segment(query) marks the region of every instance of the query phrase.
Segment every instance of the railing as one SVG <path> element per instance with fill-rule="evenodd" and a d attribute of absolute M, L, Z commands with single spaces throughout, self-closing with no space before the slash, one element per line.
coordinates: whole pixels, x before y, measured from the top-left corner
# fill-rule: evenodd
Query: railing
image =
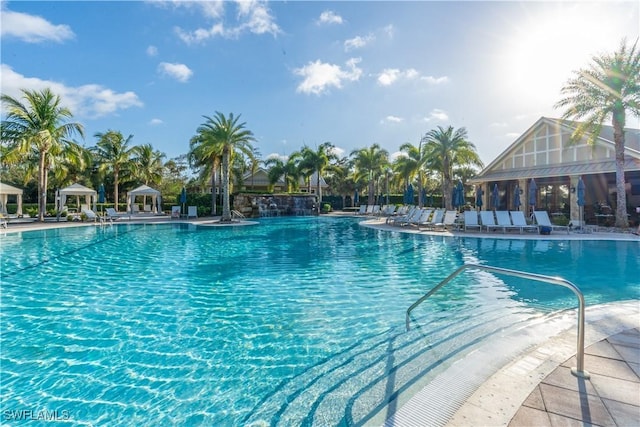
<path fill-rule="evenodd" d="M 244 219 L 245 217 L 242 213 L 236 210 L 231 210 L 231 214 L 233 219 L 239 218 Z"/>
<path fill-rule="evenodd" d="M 477 269 L 512 276 L 544 282 L 565 287 L 569 289 L 575 294 L 578 299 L 577 351 L 576 355 L 577 363 L 577 367 L 570 369 L 573 375 L 583 378 L 589 378 L 590 376 L 588 372 L 584 370 L 584 326 L 585 320 L 584 316 L 585 304 L 583 295 L 579 288 L 569 281 L 562 278 L 531 273 L 521 271 L 489 266 L 474 264 L 464 264 L 415 302 L 407 309 L 406 316 L 406 330 L 410 331 L 410 315 L 411 311 L 466 269 Z"/>

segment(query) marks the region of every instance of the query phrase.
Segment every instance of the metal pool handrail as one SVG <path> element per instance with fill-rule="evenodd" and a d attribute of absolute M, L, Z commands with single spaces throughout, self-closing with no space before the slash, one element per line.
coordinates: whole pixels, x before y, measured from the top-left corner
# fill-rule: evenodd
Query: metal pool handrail
<path fill-rule="evenodd" d="M 569 289 L 575 294 L 578 299 L 577 351 L 576 356 L 577 362 L 577 367 L 570 369 L 573 375 L 583 378 L 589 378 L 590 376 L 588 372 L 584 370 L 584 319 L 585 304 L 583 295 L 579 288 L 569 281 L 559 277 L 555 277 L 490 266 L 474 264 L 464 264 L 415 302 L 407 309 L 406 316 L 406 330 L 410 331 L 410 315 L 411 311 L 466 269 L 476 269 L 548 283 L 565 287 Z"/>

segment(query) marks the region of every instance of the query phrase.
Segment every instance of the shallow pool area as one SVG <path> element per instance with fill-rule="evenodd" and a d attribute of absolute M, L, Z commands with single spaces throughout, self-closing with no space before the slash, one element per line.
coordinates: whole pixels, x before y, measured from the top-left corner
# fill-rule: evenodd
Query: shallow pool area
<path fill-rule="evenodd" d="M 640 298 L 640 246 L 637 242 L 498 239 L 404 234 L 361 227 L 357 218 L 300 217 L 263 219 L 258 226 L 222 228 L 183 224 L 115 224 L 111 226 L 41 230 L 3 235 L 0 240 L 2 349 L 0 353 L 2 410 L 63 411 L 77 425 L 147 423 L 193 425 L 362 425 L 372 420 L 401 394 L 420 386 L 454 359 L 469 353 L 477 343 L 506 328 L 552 318 L 558 310 L 576 308 L 575 296 L 567 289 L 479 272 L 466 272 L 414 312 L 415 329 L 405 333 L 405 311 L 410 304 L 466 261 L 563 277 L 581 287 L 588 305 Z"/>

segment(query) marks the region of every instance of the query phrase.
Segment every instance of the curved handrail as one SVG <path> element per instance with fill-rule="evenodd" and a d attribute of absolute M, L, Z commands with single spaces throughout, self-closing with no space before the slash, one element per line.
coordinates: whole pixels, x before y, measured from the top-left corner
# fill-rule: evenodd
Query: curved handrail
<path fill-rule="evenodd" d="M 577 352 L 576 355 L 577 363 L 577 367 L 571 369 L 572 373 L 576 376 L 584 378 L 589 378 L 589 373 L 584 370 L 584 326 L 585 320 L 584 316 L 585 304 L 583 295 L 579 288 L 569 281 L 559 277 L 549 276 L 490 266 L 474 264 L 464 264 L 411 305 L 407 310 L 406 315 L 406 330 L 410 331 L 410 315 L 411 311 L 466 269 L 477 269 L 507 275 L 544 282 L 565 287 L 569 289 L 575 294 L 578 299 Z"/>

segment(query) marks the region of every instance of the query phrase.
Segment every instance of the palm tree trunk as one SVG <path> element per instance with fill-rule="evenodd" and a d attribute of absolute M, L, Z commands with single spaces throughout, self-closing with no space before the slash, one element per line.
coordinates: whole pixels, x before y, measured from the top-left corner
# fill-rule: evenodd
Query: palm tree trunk
<path fill-rule="evenodd" d="M 320 214 L 320 206 L 322 202 L 322 192 L 320 182 L 320 172 L 318 169 L 317 174 L 317 188 L 318 200 L 317 213 Z"/>
<path fill-rule="evenodd" d="M 116 167 L 114 170 L 114 201 L 116 213 L 118 211 L 118 207 L 119 189 L 118 183 L 119 175 L 119 171 Z"/>
<path fill-rule="evenodd" d="M 231 222 L 231 218 L 230 199 L 229 191 L 230 185 L 229 181 L 230 165 L 230 156 L 229 147 L 225 146 L 223 150 L 223 167 L 222 171 L 223 175 L 223 208 L 221 222 Z"/>
<path fill-rule="evenodd" d="M 212 204 L 211 209 L 212 215 L 215 216 L 216 214 L 216 194 L 217 196 L 216 187 L 216 173 L 217 171 L 216 164 L 215 160 L 212 168 L 211 183 L 212 190 L 211 203 Z"/>
<path fill-rule="evenodd" d="M 613 117 L 615 152 L 616 174 L 616 189 L 617 193 L 616 198 L 616 227 L 627 228 L 629 225 L 627 216 L 626 195 L 624 169 L 624 150 L 625 142 L 623 125 L 615 113 L 614 112 Z"/>
<path fill-rule="evenodd" d="M 42 151 L 40 154 L 39 163 L 39 173 L 38 198 L 39 203 L 38 204 L 38 220 L 43 223 L 44 220 L 44 216 L 46 209 L 46 176 L 47 176 L 45 159 L 46 155 L 46 151 Z"/>

